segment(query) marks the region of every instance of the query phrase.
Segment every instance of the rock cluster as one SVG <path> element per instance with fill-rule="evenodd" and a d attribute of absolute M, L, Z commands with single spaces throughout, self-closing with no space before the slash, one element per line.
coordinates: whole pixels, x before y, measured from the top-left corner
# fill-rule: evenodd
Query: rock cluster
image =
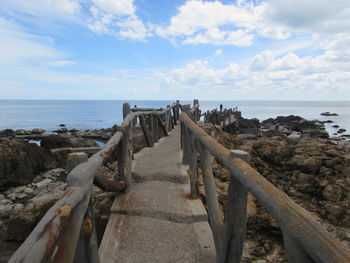
<path fill-rule="evenodd" d="M 30 144 L 23 140 L 15 138 L 0 138 L 0 189 L 13 185 L 20 185 L 30 183 L 35 176 L 41 172 L 57 166 L 57 162 L 51 152 L 34 144 Z"/>
<path fill-rule="evenodd" d="M 349 151 L 350 144 L 344 141 L 335 142 L 329 139 L 319 139 L 319 137 L 301 136 L 296 140 L 291 140 L 289 135 L 281 133 L 271 133 L 271 137 L 259 137 L 254 140 L 238 138 L 240 136 L 223 132 L 220 127 L 209 124 L 201 124 L 207 133 L 228 149 L 239 149 L 249 152 L 251 156 L 251 165 L 264 177 L 287 194 L 296 202 L 317 217 L 321 218 L 323 223 L 328 230 L 334 233 L 345 245 L 350 245 L 350 196 L 349 192 L 350 186 L 350 156 Z M 264 260 L 268 262 L 286 262 L 283 250 L 283 239 L 277 222 L 249 194 L 248 199 L 248 225 L 243 262 L 250 262 L 254 260 Z M 225 211 L 230 173 L 214 160 L 213 165 L 213 171 L 217 187 L 218 197 L 222 211 Z M 290 129 L 289 122 L 301 123 L 302 119 L 297 118 L 285 122 L 284 128 Z M 284 123 L 283 119 L 271 120 L 267 123 Z"/>

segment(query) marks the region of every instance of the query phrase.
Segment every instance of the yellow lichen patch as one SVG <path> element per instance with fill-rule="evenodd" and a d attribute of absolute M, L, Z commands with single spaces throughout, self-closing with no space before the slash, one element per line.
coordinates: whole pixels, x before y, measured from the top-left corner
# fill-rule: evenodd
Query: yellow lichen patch
<path fill-rule="evenodd" d="M 86 237 L 90 236 L 92 231 L 93 225 L 91 217 L 87 216 L 85 216 L 83 220 L 82 226 L 81 229 L 81 236 Z"/>
<path fill-rule="evenodd" d="M 206 179 L 210 179 L 212 175 L 209 169 L 208 168 L 206 169 L 204 174 Z"/>
<path fill-rule="evenodd" d="M 187 173 L 190 178 L 194 177 L 193 176 L 193 174 L 191 170 L 187 170 Z"/>
<path fill-rule="evenodd" d="M 62 217 L 67 217 L 69 216 L 71 211 L 71 207 L 68 205 L 65 205 L 61 206 L 61 207 L 57 209 L 57 214 L 61 216 Z"/>

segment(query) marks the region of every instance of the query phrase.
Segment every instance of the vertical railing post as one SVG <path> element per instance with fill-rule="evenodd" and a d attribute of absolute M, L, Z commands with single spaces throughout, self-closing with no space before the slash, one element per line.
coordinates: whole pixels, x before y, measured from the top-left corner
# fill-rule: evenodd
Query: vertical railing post
<path fill-rule="evenodd" d="M 76 263 L 84 262 L 89 263 L 99 263 L 98 245 L 95 220 L 93 200 L 90 193 L 90 199 L 87 210 L 84 217 L 82 224 L 79 238 L 78 243 L 76 249 L 74 261 Z"/>
<path fill-rule="evenodd" d="M 189 156 L 189 167 L 188 174 L 190 178 L 190 184 L 191 198 L 194 199 L 198 198 L 199 196 L 198 174 L 197 155 L 196 142 L 195 135 L 188 129 L 187 128 L 187 133 L 189 145 L 188 144 Z"/>
<path fill-rule="evenodd" d="M 235 179 L 234 175 L 230 175 L 230 180 L 227 201 L 227 205 L 225 219 L 225 228 L 224 251 L 225 263 L 239 263 L 241 258 L 246 231 L 247 215 L 247 192 L 238 180 Z M 248 153 L 243 151 L 237 150 L 231 150 L 231 157 L 235 158 L 239 158 L 243 160 L 248 163 L 250 163 L 250 158 Z"/>
<path fill-rule="evenodd" d="M 63 245 L 59 247 L 54 261 L 57 262 L 64 260 L 65 261 L 84 262 L 89 262 L 98 263 L 99 261 L 95 222 L 93 211 L 92 199 L 91 192 L 88 192 L 82 200 L 81 204 L 75 210 L 71 220 L 70 228 L 62 237 L 61 242 Z M 76 166 L 88 160 L 87 153 L 73 153 L 68 155 L 67 160 L 67 169 L 72 170 Z"/>
<path fill-rule="evenodd" d="M 149 134 L 152 147 L 155 142 L 154 126 L 154 118 L 153 114 L 149 114 L 148 120 L 149 128 Z"/>
<path fill-rule="evenodd" d="M 131 185 L 131 181 L 132 149 L 132 127 L 133 121 L 129 121 L 128 125 L 122 125 L 118 127 L 118 130 L 122 132 L 123 133 L 123 137 L 121 141 L 121 145 L 119 145 L 118 150 L 118 169 L 120 180 L 124 181 L 126 183 L 126 187 L 127 187 L 125 192 L 130 192 Z"/>
<path fill-rule="evenodd" d="M 139 116 L 139 119 L 140 125 L 142 129 L 145 139 L 146 143 L 148 147 L 152 147 L 153 146 L 153 142 L 152 144 L 150 138 L 149 133 L 146 126 L 144 115 L 143 114 Z"/>
<path fill-rule="evenodd" d="M 156 113 L 155 109 L 154 111 L 153 109 L 153 126 L 154 136 L 155 142 L 158 142 L 159 140 L 159 130 L 158 119 Z"/>
<path fill-rule="evenodd" d="M 182 128 L 181 133 L 182 131 L 182 145 L 183 153 L 182 160 L 182 164 L 186 165 L 189 164 L 189 132 L 185 125 L 182 124 L 181 126 Z M 183 105 L 183 109 L 186 114 L 190 117 L 190 106 L 189 104 L 187 105 Z"/>
<path fill-rule="evenodd" d="M 305 251 L 296 240 L 294 240 L 287 228 L 282 226 L 282 231 L 285 250 L 285 253 L 287 257 L 288 263 L 311 263 L 315 262 Z"/>
<path fill-rule="evenodd" d="M 198 142 L 200 158 L 200 162 L 202 170 L 202 174 L 205 191 L 206 200 L 208 209 L 209 220 L 213 235 L 216 250 L 217 258 L 217 262 L 224 263 L 223 256 L 224 229 L 223 220 L 221 216 L 220 211 L 217 195 L 216 187 L 213 175 L 209 151 L 200 143 Z"/>

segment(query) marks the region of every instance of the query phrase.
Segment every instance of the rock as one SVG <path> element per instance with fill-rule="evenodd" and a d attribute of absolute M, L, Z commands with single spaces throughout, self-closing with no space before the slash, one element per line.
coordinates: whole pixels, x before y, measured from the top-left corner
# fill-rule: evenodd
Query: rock
<path fill-rule="evenodd" d="M 72 129 L 70 129 L 69 132 L 74 133 L 76 133 L 80 131 L 74 128 Z"/>
<path fill-rule="evenodd" d="M 287 141 L 292 144 L 294 144 L 300 141 L 300 140 L 302 136 L 300 132 L 294 132 L 294 131 L 289 135 L 287 137 Z"/>
<path fill-rule="evenodd" d="M 30 132 L 33 134 L 42 134 L 46 131 L 45 130 L 40 128 L 35 128 L 37 129 L 34 129 Z"/>
<path fill-rule="evenodd" d="M 336 113 L 324 112 L 319 115 L 326 116 L 338 116 L 338 114 Z"/>
<path fill-rule="evenodd" d="M 322 195 L 325 200 L 333 201 L 337 201 L 341 200 L 342 194 L 342 189 L 340 186 L 336 185 L 329 184 L 325 186 L 322 192 Z"/>
<path fill-rule="evenodd" d="M 13 130 L 9 129 L 4 129 L 6 130 L 1 130 L 0 133 L 0 138 L 3 137 L 7 138 L 12 137 L 16 136 L 15 135 L 15 132 Z"/>
<path fill-rule="evenodd" d="M 61 134 L 59 133 L 65 133 L 69 130 L 65 127 L 62 127 L 62 128 L 52 131 L 57 133 Z"/>
<path fill-rule="evenodd" d="M 41 176 L 44 178 L 55 179 L 65 177 L 66 173 L 66 170 L 61 168 L 57 168 L 50 170 L 46 172 Z"/>
<path fill-rule="evenodd" d="M 343 133 L 347 130 L 342 128 L 338 130 L 337 133 Z"/>
<path fill-rule="evenodd" d="M 67 125 L 63 124 L 58 125 L 61 127 L 65 127 Z"/>
<path fill-rule="evenodd" d="M 41 172 L 51 168 L 54 168 L 57 164 L 52 154 L 48 151 L 34 144 L 31 144 L 23 140 L 15 138 L 10 139 L 0 139 L 0 189 L 8 186 L 23 185 L 31 182 L 34 177 Z"/>
<path fill-rule="evenodd" d="M 334 121 L 330 120 L 326 120 L 326 121 L 321 122 L 323 123 L 334 123 Z"/>
<path fill-rule="evenodd" d="M 12 210 L 10 215 L 9 213 L 9 218 L 3 221 L 0 225 L 0 239 L 5 240 L 11 240 L 22 241 L 26 239 L 26 238 L 36 225 L 49 208 L 61 197 L 63 193 L 65 188 L 55 188 L 52 192 L 48 193 L 44 193 L 34 197 L 22 208 L 19 204 L 12 205 Z"/>
<path fill-rule="evenodd" d="M 63 148 L 67 147 L 71 147 L 72 145 L 69 139 L 69 138 L 56 135 L 50 135 L 48 136 L 47 136 L 41 140 L 41 147 L 43 147 L 47 149 Z"/>
<path fill-rule="evenodd" d="M 15 135 L 31 135 L 31 131 L 29 131 L 22 129 L 17 130 L 15 131 Z"/>
<path fill-rule="evenodd" d="M 339 125 L 335 125 L 331 126 L 334 128 L 339 128 Z"/>

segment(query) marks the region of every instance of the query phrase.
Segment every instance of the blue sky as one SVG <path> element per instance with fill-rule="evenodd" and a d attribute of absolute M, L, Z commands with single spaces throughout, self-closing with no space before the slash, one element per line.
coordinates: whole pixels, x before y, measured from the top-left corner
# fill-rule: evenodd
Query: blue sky
<path fill-rule="evenodd" d="M 0 98 L 9 99 L 171 99 L 234 100 L 238 99 L 253 100 L 259 99 L 306 100 L 350 100 L 350 0 L 267 0 L 207 1 L 89 0 L 1 0 L 0 9 Z"/>

